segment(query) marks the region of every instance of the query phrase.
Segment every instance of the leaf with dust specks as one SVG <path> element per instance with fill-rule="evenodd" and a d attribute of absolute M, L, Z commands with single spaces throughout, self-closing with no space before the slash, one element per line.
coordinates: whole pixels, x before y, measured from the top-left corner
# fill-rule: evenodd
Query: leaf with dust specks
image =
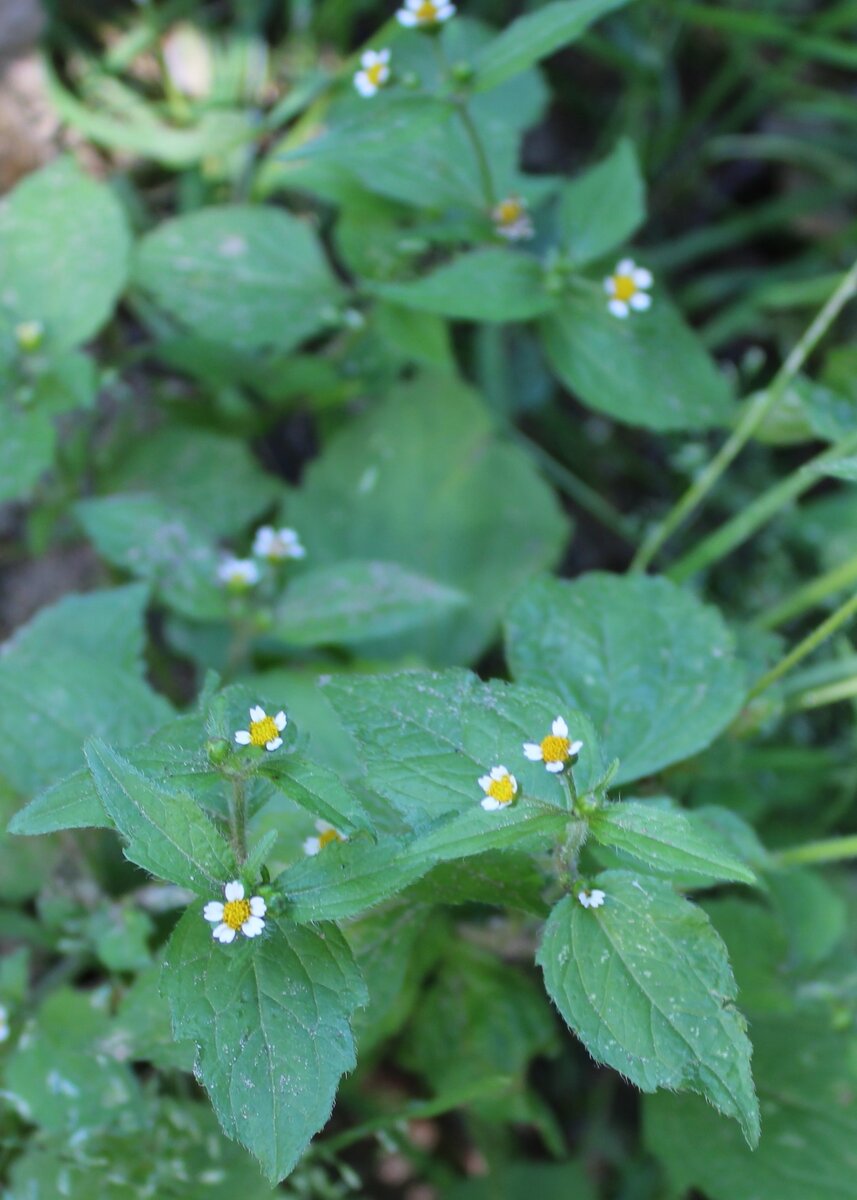
<path fill-rule="evenodd" d="M 161 984 L 170 1004 L 175 1037 L 197 1043 L 195 1073 L 206 1088 L 225 1134 L 243 1144 L 258 1160 L 272 1182 L 288 1176 L 313 1136 L 329 1118 L 340 1076 L 354 1067 L 356 1059 L 350 1017 L 367 999 L 365 986 L 345 940 L 334 925 L 296 926 L 269 914 L 263 934 L 256 940 L 240 937 L 228 947 L 214 941 L 197 905 L 179 921 L 168 947 Z"/>
<path fill-rule="evenodd" d="M 596 878 L 596 886 L 606 893 L 600 908 L 584 908 L 575 897 L 567 896 L 551 911 L 536 960 L 543 969 L 546 988 L 566 1022 L 597 1061 L 610 1065 L 647 1093 L 659 1088 L 698 1092 L 723 1113 L 738 1120 L 751 1147 L 758 1142 L 760 1118 L 750 1067 L 751 1047 L 746 1031 L 746 1022 L 735 1005 L 737 990 L 724 945 L 702 910 L 676 894 L 668 883 L 623 871 L 606 871 Z"/>

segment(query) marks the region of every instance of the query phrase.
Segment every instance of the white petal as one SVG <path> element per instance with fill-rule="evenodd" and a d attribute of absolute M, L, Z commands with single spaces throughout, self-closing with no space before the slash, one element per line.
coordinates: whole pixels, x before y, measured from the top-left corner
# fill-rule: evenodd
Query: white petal
<path fill-rule="evenodd" d="M 413 13 L 407 10 L 399 10 L 396 14 L 397 19 L 402 26 L 409 27 L 413 27 L 418 23 Z"/>
<path fill-rule="evenodd" d="M 498 781 L 506 778 L 509 773 L 505 766 L 497 766 L 491 769 L 490 774 L 491 778 Z"/>
<path fill-rule="evenodd" d="M 250 715 L 251 721 L 257 722 L 265 719 L 266 715 L 264 709 L 257 705 L 250 708 Z"/>
<path fill-rule="evenodd" d="M 540 744 L 530 743 L 523 743 L 523 752 L 526 758 L 531 761 L 542 761 L 542 752 Z"/>
<path fill-rule="evenodd" d="M 265 924 L 264 920 L 260 917 L 251 915 L 244 922 L 241 927 L 242 933 L 249 938 L 257 937 L 263 931 Z"/>
<path fill-rule="evenodd" d="M 552 723 L 552 732 L 554 736 L 562 738 L 568 738 L 568 727 L 566 722 L 563 717 L 558 716 Z"/>
<path fill-rule="evenodd" d="M 364 72 L 358 72 L 354 78 L 354 85 L 359 94 L 364 97 L 372 97 L 378 89 Z"/>
<path fill-rule="evenodd" d="M 580 903 L 584 908 L 589 908 L 591 901 L 589 894 L 585 892 L 581 891 L 578 895 L 578 899 Z"/>
<path fill-rule="evenodd" d="M 488 796 L 481 801 L 481 807 L 487 811 L 497 811 L 501 806 L 500 802 L 493 797 Z"/>
<path fill-rule="evenodd" d="M 277 737 L 270 740 L 266 743 L 266 751 L 273 751 L 279 748 L 283 743 L 283 738 Z"/>
<path fill-rule="evenodd" d="M 225 896 L 227 901 L 235 901 L 243 899 L 245 894 L 244 884 L 236 880 L 226 884 L 224 891 Z"/>
<path fill-rule="evenodd" d="M 363 53 L 360 60 L 361 66 L 369 68 L 375 65 L 379 62 L 379 58 L 376 52 L 370 49 Z M 292 531 L 280 530 L 280 536 L 282 537 Z"/>
<path fill-rule="evenodd" d="M 582 740 L 576 740 L 570 744 L 569 749 L 569 753 L 571 757 L 578 754 L 582 748 L 583 744 Z"/>
<path fill-rule="evenodd" d="M 615 316 L 623 319 L 627 317 L 629 313 L 628 305 L 623 301 L 613 299 L 608 304 L 609 311 Z"/>
<path fill-rule="evenodd" d="M 634 260 L 627 258 L 626 259 L 620 260 L 615 269 L 615 274 L 625 276 L 631 276 L 632 278 L 636 267 Z"/>
<path fill-rule="evenodd" d="M 251 914 L 256 917 L 260 917 L 264 916 L 267 910 L 266 900 L 259 896 L 255 896 L 251 898 L 250 903 Z"/>
<path fill-rule="evenodd" d="M 223 903 L 216 901 L 211 901 L 206 904 L 203 911 L 204 919 L 211 922 L 218 922 L 222 920 L 224 909 Z"/>
<path fill-rule="evenodd" d="M 644 292 L 637 292 L 630 300 L 631 308 L 637 311 L 646 311 L 651 305 L 651 296 Z"/>
<path fill-rule="evenodd" d="M 547 772 L 555 774 L 562 772 L 564 764 L 561 762 L 551 762 L 545 764 Z"/>
<path fill-rule="evenodd" d="M 232 942 L 236 935 L 236 931 L 224 923 L 215 927 L 213 931 L 213 937 L 221 943 L 228 944 Z"/>
<path fill-rule="evenodd" d="M 486 775 L 478 778 L 478 782 L 479 786 L 487 793 L 492 781 L 491 775 Z"/>
<path fill-rule="evenodd" d="M 309 837 L 303 843 L 303 851 L 306 856 L 316 856 L 320 852 L 321 846 L 319 838 Z"/>
<path fill-rule="evenodd" d="M 515 777 L 511 775 L 508 777 L 512 787 L 513 795 L 517 795 L 518 786 L 517 781 Z"/>
<path fill-rule="evenodd" d="M 377 61 L 384 64 L 389 63 L 391 54 L 390 49 L 386 48 L 378 51 L 376 57 Z M 293 534 L 297 538 L 295 531 L 290 530 L 289 532 Z"/>
<path fill-rule="evenodd" d="M 609 295 L 613 295 L 615 292 L 615 282 L 613 276 L 608 276 L 603 281 L 604 290 Z"/>
<path fill-rule="evenodd" d="M 636 268 L 633 273 L 632 277 L 634 282 L 638 288 L 650 288 L 653 282 L 653 277 L 651 272 L 645 268 Z"/>
<path fill-rule="evenodd" d="M 274 722 L 277 729 L 281 731 L 287 726 L 287 717 L 284 711 L 279 711 L 274 718 Z"/>
<path fill-rule="evenodd" d="M 290 551 L 292 557 L 296 559 L 303 559 L 306 555 L 306 549 L 301 544 L 296 544 Z"/>
<path fill-rule="evenodd" d="M 333 826 L 325 820 L 320 818 L 315 821 L 315 828 L 319 833 L 330 832 L 334 830 Z"/>
<path fill-rule="evenodd" d="M 242 745 L 248 745 L 251 741 L 251 733 L 247 730 L 240 730 L 235 732 L 235 742 Z"/>
<path fill-rule="evenodd" d="M 595 908 L 600 907 L 604 904 L 605 894 L 601 889 L 594 889 L 590 895 L 590 906 Z"/>
<path fill-rule="evenodd" d="M 448 4 L 443 6 L 442 6 L 437 15 L 437 20 L 441 21 L 445 21 L 454 15 L 456 10 L 454 4 Z"/>

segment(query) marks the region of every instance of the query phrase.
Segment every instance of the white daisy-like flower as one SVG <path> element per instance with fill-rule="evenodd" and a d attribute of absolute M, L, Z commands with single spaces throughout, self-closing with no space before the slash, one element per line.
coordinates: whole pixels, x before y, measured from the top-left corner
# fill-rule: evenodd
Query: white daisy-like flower
<path fill-rule="evenodd" d="M 274 751 L 282 745 L 282 739 L 279 735 L 285 728 L 287 724 L 286 712 L 282 711 L 273 716 L 269 716 L 262 707 L 257 705 L 250 708 L 250 723 L 248 729 L 236 731 L 234 735 L 235 741 L 240 745 L 251 745 L 264 748 L 269 751 Z"/>
<path fill-rule="evenodd" d="M 551 734 L 547 736 L 539 743 L 524 743 L 523 750 L 527 759 L 535 762 L 540 761 L 544 762 L 547 772 L 560 773 L 569 761 L 578 755 L 583 745 L 582 740 L 570 741 L 566 721 L 559 716 L 552 721 Z"/>
<path fill-rule="evenodd" d="M 359 94 L 366 98 L 373 96 L 388 82 L 391 73 L 389 64 L 390 60 L 390 52 L 388 48 L 376 51 L 368 50 L 361 55 L 360 63 L 361 69 L 356 72 L 353 79 L 354 85 Z"/>
<path fill-rule="evenodd" d="M 0 1043 L 5 1042 L 10 1037 L 9 1014 L 7 1008 L 0 1003 Z"/>
<path fill-rule="evenodd" d="M 318 833 L 318 837 L 308 837 L 303 844 L 303 851 L 308 856 L 315 856 L 328 845 L 334 842 L 345 842 L 349 839 L 322 818 L 315 821 L 315 827 Z"/>
<path fill-rule="evenodd" d="M 599 889 L 585 890 L 579 892 L 577 897 L 581 905 L 585 908 L 599 908 L 604 904 L 605 898 L 605 892 Z"/>
<path fill-rule="evenodd" d="M 262 526 L 256 531 L 253 544 L 253 553 L 258 557 L 273 561 L 292 559 L 301 559 L 305 557 L 306 551 L 300 540 L 299 536 L 295 530 L 287 527 L 276 529 L 271 526 Z"/>
<path fill-rule="evenodd" d="M 643 311 L 651 306 L 651 297 L 646 290 L 652 287 L 653 277 L 650 271 L 645 268 L 638 267 L 632 259 L 623 259 L 617 265 L 613 274 L 604 279 L 604 288 L 609 297 L 608 308 L 613 315 L 619 318 L 626 318 L 632 310 Z"/>
<path fill-rule="evenodd" d="M 33 352 L 39 348 L 43 340 L 44 334 L 44 326 L 41 321 L 31 320 L 18 323 L 14 329 L 14 334 L 18 347 L 23 351 L 29 353 Z"/>
<path fill-rule="evenodd" d="M 481 807 L 487 811 L 494 811 L 504 808 L 512 803 L 517 793 L 518 787 L 515 777 L 511 775 L 505 766 L 494 766 L 487 775 L 480 777 L 478 781 L 479 785 L 485 793 L 485 797 L 481 802 Z"/>
<path fill-rule="evenodd" d="M 220 583 L 234 591 L 244 591 L 250 589 L 258 583 L 260 578 L 259 566 L 251 559 L 242 559 L 229 555 L 222 559 L 217 569 L 217 578 Z"/>
<path fill-rule="evenodd" d="M 456 4 L 444 2 L 440 0 L 405 0 L 403 7 L 397 11 L 396 16 L 400 24 L 407 27 L 430 27 L 444 22 L 451 18 L 456 12 Z"/>
<path fill-rule="evenodd" d="M 532 222 L 529 215 L 527 203 L 524 199 L 516 196 L 510 196 L 500 201 L 493 209 L 491 215 L 495 230 L 498 235 L 510 241 L 526 240 L 532 238 L 534 233 Z"/>
<path fill-rule="evenodd" d="M 227 944 L 232 942 L 239 931 L 249 938 L 257 937 L 263 931 L 265 924 L 264 918 L 267 908 L 265 900 L 258 895 L 246 900 L 244 884 L 236 880 L 226 884 L 224 888 L 225 903 L 218 901 L 211 901 L 206 904 L 203 911 L 204 920 L 214 924 L 213 937 L 221 943 Z"/>

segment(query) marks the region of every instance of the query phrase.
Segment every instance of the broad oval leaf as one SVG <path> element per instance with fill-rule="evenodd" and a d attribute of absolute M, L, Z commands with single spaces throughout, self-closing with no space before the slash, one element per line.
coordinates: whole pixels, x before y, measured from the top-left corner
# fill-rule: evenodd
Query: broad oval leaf
<path fill-rule="evenodd" d="M 550 688 L 571 706 L 587 711 L 599 733 L 607 759 L 620 759 L 616 782 L 635 780 L 685 758 L 709 745 L 739 713 L 746 691 L 744 668 L 736 657 L 734 639 L 717 611 L 676 585 L 662 578 L 612 576 L 593 572 L 572 582 L 539 579 L 524 589 L 508 615 L 506 634 L 507 655 L 514 677 L 525 684 Z"/>
<path fill-rule="evenodd" d="M 692 811 L 684 812 L 672 806 L 632 799 L 604 807 L 591 815 L 589 825 L 592 836 L 600 844 L 618 851 L 636 861 L 631 864 L 652 867 L 670 877 L 680 876 L 682 884 L 705 885 L 722 881 L 734 881 L 754 885 L 756 877 L 743 861 L 734 855 L 726 843 L 717 838 L 711 828 Z"/>
<path fill-rule="evenodd" d="M 625 320 L 616 317 L 607 309 L 607 297 L 599 286 L 566 296 L 558 310 L 544 319 L 540 326 L 542 342 L 552 368 L 562 383 L 586 405 L 628 424 L 662 431 L 703 429 L 728 424 L 733 412 L 729 385 L 697 337 L 670 302 L 660 293 L 656 282 L 652 306 L 648 312 L 632 312 Z"/>
<path fill-rule="evenodd" d="M 347 644 L 395 635 L 412 628 L 437 621 L 466 604 L 467 598 L 460 592 L 394 563 L 368 560 L 353 560 L 309 570 L 290 583 L 283 598 L 275 609 L 271 634 L 290 644 L 300 646 Z"/>
<path fill-rule="evenodd" d="M 607 871 L 597 877 L 596 885 L 606 893 L 602 907 L 587 910 L 573 896 L 564 897 L 549 916 L 537 957 L 548 991 L 564 1019 L 596 1060 L 617 1069 L 644 1092 L 664 1088 L 699 1092 L 724 1114 L 738 1119 L 750 1146 L 759 1139 L 759 1113 L 750 1067 L 751 1048 L 744 1019 L 735 1006 L 737 991 L 725 947 L 703 911 L 677 895 L 667 882 L 622 871 Z"/>
<path fill-rule="evenodd" d="M 0 207 L 0 261 L 3 265 L 3 304 L 19 322 L 38 320 L 45 326 L 46 338 L 52 348 L 70 348 L 93 336 L 109 318 L 127 280 L 131 240 L 123 210 L 109 187 L 86 176 L 70 159 L 61 159 L 23 180 Z"/>
<path fill-rule="evenodd" d="M 297 926 L 269 914 L 262 936 L 252 940 L 241 937 L 228 947 L 215 942 L 198 906 L 193 906 L 178 923 L 168 946 L 161 987 L 169 1001 L 175 1038 L 192 1040 L 197 1046 L 195 1073 L 206 1089 L 224 1132 L 250 1150 L 272 1182 L 288 1176 L 314 1135 L 328 1120 L 341 1074 L 356 1066 L 354 1041 L 349 1021 L 356 1008 L 366 1003 L 366 989 L 345 940 L 335 925 Z"/>
<path fill-rule="evenodd" d="M 500 322 L 529 320 L 546 313 L 557 307 L 558 297 L 546 291 L 544 269 L 533 257 L 507 249 L 490 247 L 465 254 L 413 282 L 374 284 L 371 291 L 387 300 L 404 306 L 461 320 Z"/>
<path fill-rule="evenodd" d="M 287 351 L 324 328 L 331 321 L 331 307 L 339 301 L 342 290 L 328 267 L 317 240 L 308 225 L 283 211 L 238 205 L 208 208 L 164 222 L 142 240 L 137 249 L 133 281 L 151 295 L 161 308 L 182 326 L 209 340 L 248 351 L 268 346 Z"/>
<path fill-rule="evenodd" d="M 645 188 L 633 144 L 623 137 L 607 158 L 565 186 L 560 194 L 559 221 L 563 247 L 575 263 L 585 264 L 622 245 L 645 220 Z"/>

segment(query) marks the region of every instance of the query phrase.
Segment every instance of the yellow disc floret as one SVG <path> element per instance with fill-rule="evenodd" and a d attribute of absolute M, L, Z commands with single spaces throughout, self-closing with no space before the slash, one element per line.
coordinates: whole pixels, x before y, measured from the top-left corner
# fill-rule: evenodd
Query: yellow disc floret
<path fill-rule="evenodd" d="M 238 931 L 251 915 L 251 909 L 250 902 L 246 899 L 240 899 L 226 902 L 223 907 L 223 922 L 233 930 Z"/>
<path fill-rule="evenodd" d="M 542 758 L 545 763 L 561 763 L 567 761 L 570 756 L 569 750 L 570 744 L 569 738 L 550 735 L 542 740 L 541 745 Z"/>
<path fill-rule="evenodd" d="M 345 840 L 335 829 L 329 828 L 320 832 L 318 837 L 319 849 L 323 849 L 332 842 Z"/>
<path fill-rule="evenodd" d="M 435 21 L 437 18 L 438 8 L 434 0 L 425 0 L 415 12 L 418 21 L 427 23 Z"/>
<path fill-rule="evenodd" d="M 263 747 L 280 735 L 273 717 L 266 715 L 263 719 L 250 722 L 249 730 L 250 736 L 250 744 L 259 747 Z"/>
<path fill-rule="evenodd" d="M 516 791 L 513 778 L 508 774 L 499 779 L 492 779 L 487 789 L 486 794 L 494 799 L 501 804 L 510 804 L 515 797 Z"/>
<path fill-rule="evenodd" d="M 523 206 L 520 200 L 511 198 L 502 201 L 496 206 L 495 213 L 497 222 L 501 224 L 512 224 L 522 216 L 523 212 Z"/>
<path fill-rule="evenodd" d="M 637 286 L 633 278 L 630 275 L 618 274 L 613 276 L 613 294 L 616 299 L 625 302 L 631 300 L 638 290 Z"/>

